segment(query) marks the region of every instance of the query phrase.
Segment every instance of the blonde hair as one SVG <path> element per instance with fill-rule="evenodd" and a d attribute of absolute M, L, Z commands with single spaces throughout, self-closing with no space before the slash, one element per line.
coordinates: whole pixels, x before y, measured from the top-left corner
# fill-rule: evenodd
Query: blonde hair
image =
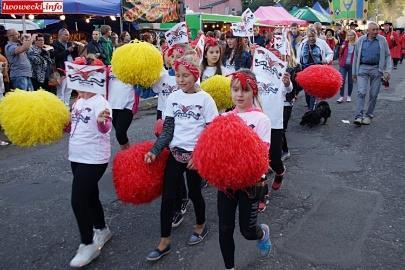
<path fill-rule="evenodd" d="M 346 37 L 346 39 L 349 43 L 354 44 L 356 44 L 358 40 L 358 38 L 357 33 L 353 30 L 348 30 Z M 351 33 L 355 36 L 355 40 L 354 42 L 350 42 L 349 37 L 349 33 Z"/>
<path fill-rule="evenodd" d="M 200 77 L 201 71 L 200 66 L 198 62 L 195 58 L 195 57 L 191 52 L 187 51 L 183 56 L 177 59 L 177 61 L 183 61 L 191 65 L 197 69 L 198 69 L 200 74 L 198 76 L 196 79 L 197 82 Z"/>
<path fill-rule="evenodd" d="M 298 64 L 294 50 L 292 46 L 289 46 L 289 55 L 286 56 L 286 60 L 287 60 L 288 67 L 296 67 Z"/>

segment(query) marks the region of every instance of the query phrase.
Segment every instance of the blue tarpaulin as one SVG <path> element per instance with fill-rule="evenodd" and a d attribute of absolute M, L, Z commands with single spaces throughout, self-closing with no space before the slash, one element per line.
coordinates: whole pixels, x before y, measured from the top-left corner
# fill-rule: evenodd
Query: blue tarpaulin
<path fill-rule="evenodd" d="M 64 14 L 85 14 L 99 16 L 120 16 L 121 12 L 121 0 L 64 0 Z"/>

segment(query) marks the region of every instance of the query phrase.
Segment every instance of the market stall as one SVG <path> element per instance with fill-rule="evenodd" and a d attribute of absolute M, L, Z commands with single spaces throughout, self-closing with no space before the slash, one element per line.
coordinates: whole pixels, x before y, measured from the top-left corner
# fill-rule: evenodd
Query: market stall
<path fill-rule="evenodd" d="M 254 14 L 259 20 L 259 22 L 269 25 L 277 26 L 278 25 L 291 25 L 292 23 L 296 23 L 301 26 L 307 25 L 308 23 L 304 20 L 299 19 L 295 17 L 288 13 L 289 12 L 282 7 L 268 6 L 262 6 L 257 9 L 254 13 Z"/>
<path fill-rule="evenodd" d="M 306 7 L 302 8 L 290 11 L 291 15 L 299 19 L 301 19 L 312 23 L 317 22 L 319 22 L 323 24 L 330 24 L 332 23 L 332 19 L 328 16 L 326 16 L 310 7 Z"/>

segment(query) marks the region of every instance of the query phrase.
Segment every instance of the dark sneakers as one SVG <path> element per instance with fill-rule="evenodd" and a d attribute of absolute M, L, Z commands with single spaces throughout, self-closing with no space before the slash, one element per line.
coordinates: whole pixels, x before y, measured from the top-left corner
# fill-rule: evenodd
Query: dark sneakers
<path fill-rule="evenodd" d="M 184 218 L 182 213 L 175 213 L 175 215 L 173 217 L 172 224 L 172 228 L 176 228 L 181 225 L 182 221 L 183 223 Z"/>
<path fill-rule="evenodd" d="M 184 215 L 186 213 L 188 205 L 189 205 L 190 201 L 189 199 L 183 199 L 181 207 L 181 214 Z"/>
<path fill-rule="evenodd" d="M 273 181 L 272 188 L 273 190 L 277 190 L 281 187 L 284 175 L 286 170 L 284 166 L 284 170 L 283 173 L 279 174 L 276 173 Z"/>

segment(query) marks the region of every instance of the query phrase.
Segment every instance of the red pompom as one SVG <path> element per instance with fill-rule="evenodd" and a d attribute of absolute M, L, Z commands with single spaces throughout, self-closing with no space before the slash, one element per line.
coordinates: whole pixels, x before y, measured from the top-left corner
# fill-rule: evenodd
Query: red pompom
<path fill-rule="evenodd" d="M 253 185 L 259 181 L 262 175 L 266 173 L 268 169 L 269 163 L 267 146 L 252 129 L 245 124 L 241 118 L 233 114 L 223 116 L 219 116 L 203 131 L 197 143 L 193 153 L 193 161 L 200 175 L 212 185 L 221 190 L 231 189 L 236 190 L 245 188 Z"/>
<path fill-rule="evenodd" d="M 343 81 L 341 74 L 337 70 L 331 66 L 327 65 L 312 65 L 297 74 L 296 79 L 298 83 L 309 95 L 314 96 L 321 99 L 325 99 L 330 98 L 335 96 L 340 89 L 342 85 Z"/>
<path fill-rule="evenodd" d="M 126 203 L 131 203 L 136 205 L 150 202 L 160 196 L 162 191 L 164 171 L 169 154 L 169 150 L 164 150 L 156 159 L 153 163 L 147 165 L 144 161 L 144 155 L 153 147 L 153 142 L 149 141 L 145 141 L 131 146 L 129 149 L 121 151 L 115 156 L 113 163 L 113 179 L 116 192 L 117 195 L 120 200 Z"/>
<path fill-rule="evenodd" d="M 158 119 L 155 123 L 154 129 L 154 133 L 157 137 L 160 136 L 161 132 L 162 133 L 164 121 L 162 119 Z"/>

